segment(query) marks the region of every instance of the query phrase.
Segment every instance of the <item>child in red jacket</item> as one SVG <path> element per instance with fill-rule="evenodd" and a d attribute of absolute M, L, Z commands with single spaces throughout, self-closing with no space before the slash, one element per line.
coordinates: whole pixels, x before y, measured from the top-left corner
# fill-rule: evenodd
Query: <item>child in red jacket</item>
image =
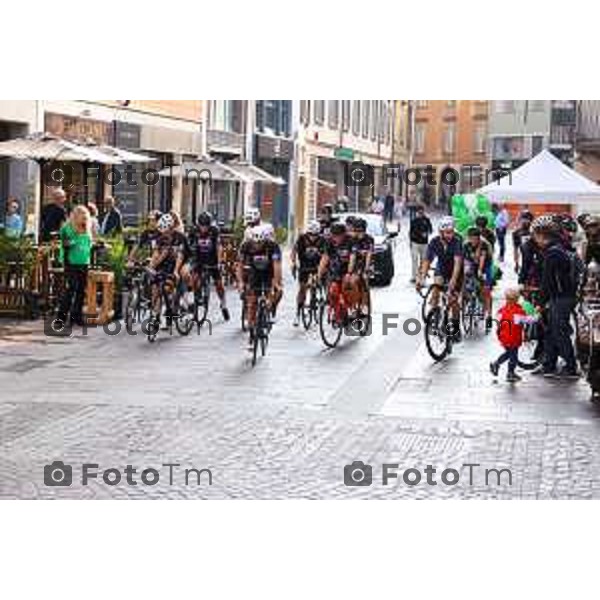
<path fill-rule="evenodd" d="M 505 304 L 498 312 L 499 324 L 497 333 L 500 343 L 505 350 L 496 361 L 490 363 L 490 370 L 495 377 L 498 375 L 500 366 L 508 360 L 508 368 L 507 381 L 514 382 L 521 380 L 521 377 L 516 373 L 516 369 L 518 362 L 518 352 L 523 340 L 523 324 L 528 318 L 525 311 L 518 301 L 520 296 L 519 289 L 512 288 L 505 291 Z"/>

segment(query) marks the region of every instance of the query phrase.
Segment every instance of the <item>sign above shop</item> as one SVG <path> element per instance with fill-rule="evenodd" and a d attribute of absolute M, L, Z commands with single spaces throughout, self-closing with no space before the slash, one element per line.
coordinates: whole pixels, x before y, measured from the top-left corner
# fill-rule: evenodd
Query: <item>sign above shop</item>
<path fill-rule="evenodd" d="M 112 143 L 112 130 L 113 128 L 111 123 L 89 119 L 84 119 L 77 117 L 51 113 L 45 114 L 45 128 L 46 132 L 53 134 L 62 138 L 80 142 L 91 141 L 99 145 Z"/>
<path fill-rule="evenodd" d="M 354 150 L 350 148 L 340 147 L 335 149 L 334 155 L 336 159 L 350 161 L 354 160 Z"/>

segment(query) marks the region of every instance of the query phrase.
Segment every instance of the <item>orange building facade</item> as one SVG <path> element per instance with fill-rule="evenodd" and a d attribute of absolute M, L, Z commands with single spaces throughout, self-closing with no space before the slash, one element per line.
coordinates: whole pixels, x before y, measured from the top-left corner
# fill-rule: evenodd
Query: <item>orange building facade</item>
<path fill-rule="evenodd" d="M 413 161 L 415 167 L 421 171 L 422 180 L 418 187 L 420 197 L 427 203 L 443 203 L 454 193 L 472 191 L 485 184 L 488 177 L 489 160 L 488 155 L 488 101 L 472 100 L 416 100 L 414 104 Z M 435 175 L 429 175 L 426 182 L 424 170 L 429 164 L 435 171 Z"/>

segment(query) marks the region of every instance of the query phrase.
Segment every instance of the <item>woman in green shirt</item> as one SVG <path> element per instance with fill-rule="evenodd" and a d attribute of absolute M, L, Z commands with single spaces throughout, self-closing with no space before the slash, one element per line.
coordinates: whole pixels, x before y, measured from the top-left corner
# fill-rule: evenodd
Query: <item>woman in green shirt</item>
<path fill-rule="evenodd" d="M 83 325 L 83 316 L 82 312 L 87 280 L 87 273 L 91 260 L 92 242 L 90 213 L 85 206 L 78 205 L 73 209 L 70 219 L 60 230 L 61 252 L 64 266 L 65 280 L 65 288 L 59 303 L 58 320 L 65 324 L 70 313 L 72 322 L 78 325 Z"/>

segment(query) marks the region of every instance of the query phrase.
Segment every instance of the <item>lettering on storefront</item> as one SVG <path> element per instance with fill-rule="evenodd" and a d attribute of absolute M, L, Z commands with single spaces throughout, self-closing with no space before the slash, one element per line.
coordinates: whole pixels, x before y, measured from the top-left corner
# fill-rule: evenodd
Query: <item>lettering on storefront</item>
<path fill-rule="evenodd" d="M 85 141 L 92 141 L 97 144 L 109 144 L 111 140 L 112 128 L 111 123 L 51 113 L 47 113 L 45 117 L 45 130 L 49 133 L 67 139 L 80 142 Z"/>

